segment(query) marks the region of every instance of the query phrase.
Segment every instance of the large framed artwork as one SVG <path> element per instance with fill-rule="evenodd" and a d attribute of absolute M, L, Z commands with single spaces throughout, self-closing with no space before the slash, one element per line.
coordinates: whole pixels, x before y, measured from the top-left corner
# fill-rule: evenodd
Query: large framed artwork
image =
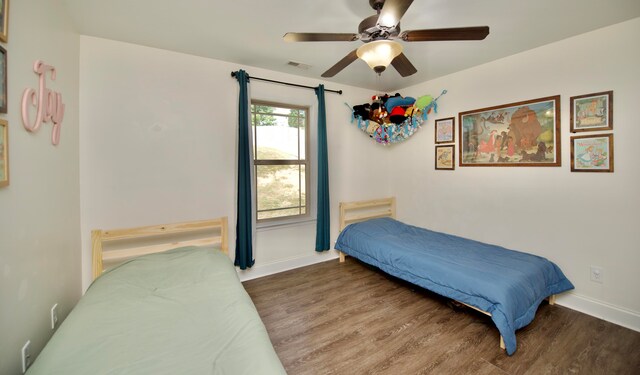
<path fill-rule="evenodd" d="M 7 186 L 9 183 L 8 142 L 8 123 L 5 119 L 0 119 L 0 187 Z"/>
<path fill-rule="evenodd" d="M 4 42 L 8 42 L 8 29 L 9 7 L 9 0 L 0 0 L 0 41 Z"/>
<path fill-rule="evenodd" d="M 459 113 L 459 144 L 460 166 L 561 166 L 560 149 L 560 95 L 553 96 L 468 111 Z"/>
<path fill-rule="evenodd" d="M 613 130 L 613 91 L 607 91 L 572 97 L 570 99 L 570 132 L 576 132 Z"/>
<path fill-rule="evenodd" d="M 614 172 L 613 134 L 575 136 L 570 138 L 571 148 L 571 172 Z"/>

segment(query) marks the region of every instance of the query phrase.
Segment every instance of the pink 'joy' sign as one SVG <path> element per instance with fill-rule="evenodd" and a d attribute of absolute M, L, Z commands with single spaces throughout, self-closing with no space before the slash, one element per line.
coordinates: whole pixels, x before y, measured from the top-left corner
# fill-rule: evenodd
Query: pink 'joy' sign
<path fill-rule="evenodd" d="M 22 120 L 24 128 L 31 132 L 37 131 L 43 122 L 48 123 L 50 120 L 53 124 L 52 133 L 52 142 L 55 146 L 59 143 L 60 135 L 60 129 L 64 114 L 65 106 L 62 101 L 62 94 L 51 90 L 46 87 L 46 72 L 51 71 L 51 80 L 55 80 L 56 76 L 56 71 L 54 67 L 46 64 L 42 60 L 37 60 L 34 64 L 34 72 L 39 75 L 39 91 L 29 88 L 25 89 L 22 99 Z M 32 106 L 36 107 L 36 118 L 33 124 L 29 121 L 29 100 Z"/>

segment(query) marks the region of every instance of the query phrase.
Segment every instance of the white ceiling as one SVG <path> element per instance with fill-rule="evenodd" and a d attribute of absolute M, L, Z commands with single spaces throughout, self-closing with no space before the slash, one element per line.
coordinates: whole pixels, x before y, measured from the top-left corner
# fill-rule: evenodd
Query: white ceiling
<path fill-rule="evenodd" d="M 365 17 L 375 14 L 366 0 L 239 0 L 231 1 L 209 0 L 64 0 L 80 34 L 111 39 L 180 52 L 319 79 L 322 73 L 351 51 L 359 46 L 362 42 L 285 43 L 281 37 L 287 32 L 334 32 L 357 33 L 357 26 Z M 389 92 L 553 42 L 640 16 L 640 0 L 415 0 L 402 19 L 401 30 L 489 25 L 491 34 L 483 41 L 431 42 L 403 43 L 405 54 L 419 72 L 403 79 L 391 66 L 379 77 L 360 59 L 328 81 Z M 304 70 L 286 65 L 289 60 L 311 65 L 310 69 Z M 594 58 L 598 57 L 595 45 Z"/>

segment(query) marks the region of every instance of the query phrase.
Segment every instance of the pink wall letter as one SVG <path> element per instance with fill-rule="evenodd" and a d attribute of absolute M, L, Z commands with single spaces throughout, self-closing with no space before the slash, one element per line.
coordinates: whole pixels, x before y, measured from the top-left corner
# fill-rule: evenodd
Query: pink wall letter
<path fill-rule="evenodd" d="M 51 120 L 53 124 L 52 133 L 52 142 L 55 146 L 59 143 L 60 135 L 60 129 L 64 114 L 65 106 L 62 101 L 62 94 L 51 90 L 46 87 L 46 72 L 51 70 L 51 80 L 55 80 L 56 76 L 56 71 L 54 67 L 46 64 L 42 60 L 37 60 L 34 64 L 34 72 L 39 75 L 39 92 L 29 88 L 25 89 L 22 99 L 22 120 L 24 128 L 31 132 L 37 131 L 43 122 L 47 123 Z M 37 107 L 36 118 L 33 124 L 29 121 L 29 99 L 31 102 L 31 106 Z"/>

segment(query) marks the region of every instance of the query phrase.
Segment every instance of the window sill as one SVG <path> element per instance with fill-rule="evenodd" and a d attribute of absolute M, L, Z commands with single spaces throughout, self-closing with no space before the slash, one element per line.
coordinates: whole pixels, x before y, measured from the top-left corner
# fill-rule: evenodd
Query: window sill
<path fill-rule="evenodd" d="M 305 225 L 316 222 L 316 218 L 306 218 L 304 219 L 293 220 L 285 221 L 285 220 L 276 222 L 256 223 L 256 232 L 280 229 Z"/>

